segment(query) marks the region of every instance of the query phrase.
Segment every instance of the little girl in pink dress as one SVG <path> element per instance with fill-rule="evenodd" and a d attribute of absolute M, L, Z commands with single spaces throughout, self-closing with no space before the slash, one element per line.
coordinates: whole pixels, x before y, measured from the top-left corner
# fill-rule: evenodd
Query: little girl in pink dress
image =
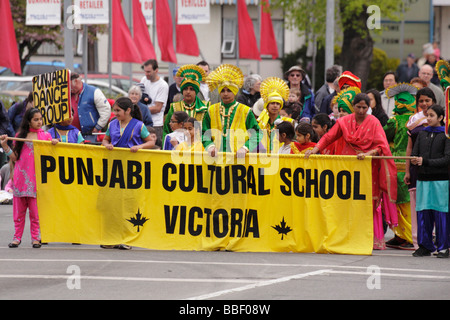
<path fill-rule="evenodd" d="M 12 150 L 7 143 L 8 137 L 4 135 L 0 137 L 2 147 L 6 153 L 14 163 L 13 182 L 13 215 L 15 228 L 15 232 L 13 240 L 9 245 L 10 248 L 17 248 L 20 244 L 24 229 L 26 212 L 29 208 L 30 226 L 30 230 L 33 248 L 38 248 L 41 246 L 40 239 L 39 219 L 37 206 L 36 193 L 36 184 L 33 143 L 29 141 L 15 141 Z M 32 140 L 52 140 L 51 135 L 42 130 L 42 117 L 40 111 L 34 107 L 25 112 L 17 137 Z"/>

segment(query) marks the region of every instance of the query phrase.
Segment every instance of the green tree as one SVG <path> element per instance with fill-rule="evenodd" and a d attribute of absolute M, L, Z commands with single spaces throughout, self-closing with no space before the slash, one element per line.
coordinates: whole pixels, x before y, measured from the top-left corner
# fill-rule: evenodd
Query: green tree
<path fill-rule="evenodd" d="M 23 69 L 26 63 L 32 56 L 36 54 L 40 46 L 44 43 L 54 43 L 60 50 L 63 46 L 62 27 L 60 26 L 30 26 L 26 25 L 26 0 L 10 0 L 11 9 L 17 41 L 18 42 L 19 54 L 21 61 L 21 68 Z"/>
<path fill-rule="evenodd" d="M 382 19 L 399 20 L 402 10 L 403 5 L 407 8 L 412 0 L 373 0 L 369 2 L 366 0 L 336 0 L 335 12 L 343 34 L 343 38 L 340 62 L 344 69 L 352 72 L 356 74 L 362 79 L 363 89 L 366 87 L 373 55 L 373 41 L 367 24 L 373 20 L 378 18 Z M 325 42 L 326 14 L 326 10 L 327 0 L 272 0 L 272 4 L 276 7 L 284 9 L 288 21 L 288 25 L 291 29 L 295 27 L 299 32 L 300 35 L 308 36 L 314 34 L 318 41 L 318 46 L 323 46 Z M 378 11 L 369 14 L 367 11 L 369 5 L 375 7 Z M 374 30 L 380 32 L 383 30 Z"/>
<path fill-rule="evenodd" d="M 39 48 L 45 43 L 55 44 L 58 49 L 62 49 L 64 44 L 64 39 L 63 34 L 64 28 L 64 24 L 56 25 L 33 26 L 26 25 L 26 4 L 27 0 L 10 0 L 11 10 L 18 45 L 22 71 L 25 65 L 30 59 L 32 56 L 36 55 Z M 89 25 L 88 30 L 88 36 L 89 48 L 91 51 L 93 43 L 97 40 L 96 34 L 106 31 L 108 25 Z M 64 17 L 63 5 L 61 9 L 62 11 L 61 16 Z M 91 58 L 94 55 L 90 54 Z"/>

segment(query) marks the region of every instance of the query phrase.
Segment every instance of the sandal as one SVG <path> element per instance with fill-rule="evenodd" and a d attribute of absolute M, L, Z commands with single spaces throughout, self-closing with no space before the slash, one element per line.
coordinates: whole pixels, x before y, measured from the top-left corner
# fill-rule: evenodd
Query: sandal
<path fill-rule="evenodd" d="M 32 246 L 32 248 L 41 248 L 41 242 L 39 241 L 33 241 Z"/>
<path fill-rule="evenodd" d="M 18 248 L 21 243 L 21 241 L 17 242 L 18 241 L 14 241 L 8 244 L 9 249 L 10 248 Z"/>

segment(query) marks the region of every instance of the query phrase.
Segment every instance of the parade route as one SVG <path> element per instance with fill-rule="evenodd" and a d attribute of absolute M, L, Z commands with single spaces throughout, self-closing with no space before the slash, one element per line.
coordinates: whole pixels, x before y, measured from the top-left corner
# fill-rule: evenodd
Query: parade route
<path fill-rule="evenodd" d="M 39 249 L 31 248 L 27 223 L 22 244 L 16 249 L 7 248 L 13 232 L 12 205 L 1 205 L 0 210 L 0 299 L 62 299 L 203 300 L 213 299 L 226 300 L 285 300 L 308 299 L 450 299 L 450 260 L 431 257 L 413 258 L 410 251 L 388 249 L 383 251 L 376 251 L 370 256 L 318 254 L 310 253 L 256 253 L 234 252 L 159 251 L 137 248 L 127 251 L 111 249 L 103 249 L 98 246 L 61 243 L 51 243 Z"/>

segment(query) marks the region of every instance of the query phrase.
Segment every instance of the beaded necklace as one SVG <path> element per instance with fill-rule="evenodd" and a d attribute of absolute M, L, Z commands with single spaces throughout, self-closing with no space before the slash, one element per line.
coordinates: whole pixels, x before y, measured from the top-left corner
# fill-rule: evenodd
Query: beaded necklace
<path fill-rule="evenodd" d="M 228 113 L 225 113 L 225 108 L 226 106 L 221 103 L 220 105 L 219 112 L 221 116 L 221 126 L 222 124 L 221 130 L 222 134 L 224 137 L 228 136 L 229 131 L 231 124 L 231 122 L 230 117 L 238 103 L 239 102 L 235 101 L 229 107 Z M 225 121 L 226 117 L 228 119 L 226 129 L 224 134 L 223 130 L 225 127 Z"/>
<path fill-rule="evenodd" d="M 181 100 L 182 107 L 183 107 L 187 114 L 191 117 L 195 116 L 195 112 L 194 109 L 196 105 L 196 104 L 195 100 L 191 105 L 185 103 L 184 100 Z"/>

